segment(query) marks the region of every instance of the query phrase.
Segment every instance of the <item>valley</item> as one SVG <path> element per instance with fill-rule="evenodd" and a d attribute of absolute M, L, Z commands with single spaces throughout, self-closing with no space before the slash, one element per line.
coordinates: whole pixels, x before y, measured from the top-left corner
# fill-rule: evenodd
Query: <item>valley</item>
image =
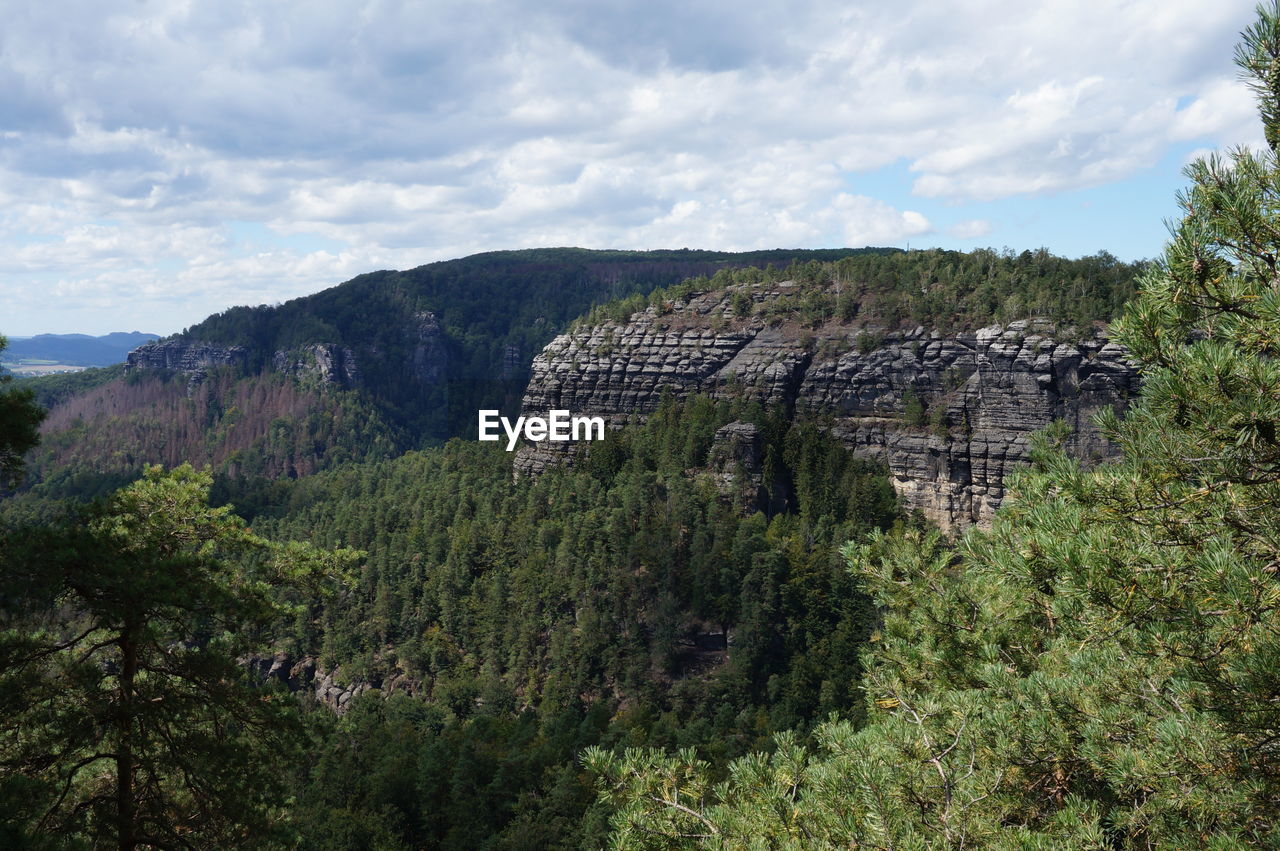
<path fill-rule="evenodd" d="M 201 3 L 22 3 L 0 31 L 0 849 L 24 851 L 1026 851 L 1280 848 L 1280 3 L 829 3 Z"/>
<path fill-rule="evenodd" d="M 309 846 L 324 847 L 334 832 L 423 847 L 514 846 L 528 831 L 546 841 L 604 842 L 605 808 L 577 761 L 586 747 L 697 747 L 721 764 L 771 746 L 773 734 L 809 732 L 830 713 L 864 717 L 861 653 L 878 629 L 874 604 L 848 569 L 840 545 L 880 532 L 988 525 L 1013 473 L 1033 461 L 1033 434 L 1054 424 L 1073 456 L 1097 464 L 1116 455 L 1090 422 L 1098 410 L 1122 411 L 1138 391 L 1137 373 L 1103 327 L 1141 270 L 1104 256 L 1069 262 L 1046 254 L 863 251 L 835 256 L 798 252 L 784 265 L 748 266 L 754 256 L 603 255 L 575 250 L 520 252 L 362 278 L 278 308 L 236 309 L 129 352 L 125 365 L 28 383 L 50 408 L 22 490 L 6 498 L 0 518 L 12 528 L 55 519 L 136 479 L 148 463 L 210 469 L 210 495 L 271 541 L 360 550 L 359 567 L 336 596 L 311 598 L 244 662 L 256 683 L 283 690 L 308 709 L 311 749 L 289 782 L 308 815 L 301 828 Z M 602 428 L 590 441 L 476 440 L 476 410 L 528 420 L 570 410 Z M 371 757 L 362 771 L 374 785 L 349 788 L 345 780 Z M 1061 280 L 1074 280 L 1076 298 L 1061 300 Z"/>

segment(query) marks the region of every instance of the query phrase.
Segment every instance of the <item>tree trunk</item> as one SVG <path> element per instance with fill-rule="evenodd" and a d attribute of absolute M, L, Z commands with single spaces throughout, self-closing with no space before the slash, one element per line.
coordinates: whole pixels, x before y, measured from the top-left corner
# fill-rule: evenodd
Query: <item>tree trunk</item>
<path fill-rule="evenodd" d="M 135 619 L 127 619 L 119 643 L 121 651 L 120 700 L 116 722 L 118 742 L 116 762 L 117 774 L 117 831 L 120 851 L 131 851 L 137 846 L 134 788 L 135 765 L 133 752 L 134 702 L 134 684 L 138 663 L 138 644 L 140 625 Z"/>

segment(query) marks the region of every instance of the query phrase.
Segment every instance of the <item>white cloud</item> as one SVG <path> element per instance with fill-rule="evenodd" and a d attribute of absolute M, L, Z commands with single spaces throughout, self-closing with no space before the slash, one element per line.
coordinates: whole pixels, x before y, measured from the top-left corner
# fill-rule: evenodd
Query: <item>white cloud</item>
<path fill-rule="evenodd" d="M 841 221 L 846 245 L 880 245 L 897 243 L 911 237 L 932 232 L 932 226 L 924 216 L 914 211 L 899 211 L 875 199 L 843 193 L 836 197 L 833 209 L 827 214 Z"/>
<path fill-rule="evenodd" d="M 948 228 L 947 233 L 954 238 L 963 240 L 983 238 L 992 232 L 992 225 L 990 221 L 981 219 L 970 219 L 961 221 Z"/>
<path fill-rule="evenodd" d="M 0 317 L 40 317 L 33 292 L 52 283 L 69 298 L 94 298 L 98 317 L 162 309 L 165 328 L 196 321 L 208 304 L 277 299 L 321 288 L 369 268 L 401 267 L 481 250 L 537 245 L 740 248 L 901 242 L 933 231 L 925 214 L 849 191 L 859 173 L 906 160 L 917 196 L 953 203 L 1049 194 L 1123 179 L 1155 163 L 1172 144 L 1213 146 L 1259 139 L 1251 101 L 1229 62 L 1236 34 L 1252 15 L 1252 1 L 1142 0 L 1120 6 L 1104 2 L 971 0 L 943 14 L 927 0 L 895 4 L 675 2 L 592 4 L 576 0 L 411 3 L 406 0 L 316 0 L 306 3 L 64 0 L 15 6 L 0 36 Z M 234 235 L 237 221 L 317 244 L 258 250 Z M 992 225 L 971 219 L 949 229 L 957 239 L 990 234 Z"/>

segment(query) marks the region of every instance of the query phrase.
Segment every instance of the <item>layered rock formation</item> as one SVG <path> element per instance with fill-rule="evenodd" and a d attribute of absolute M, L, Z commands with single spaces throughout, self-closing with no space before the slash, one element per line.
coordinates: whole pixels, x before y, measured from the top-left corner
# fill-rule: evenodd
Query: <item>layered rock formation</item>
<path fill-rule="evenodd" d="M 201 342 L 180 340 L 169 340 L 145 344 L 129 352 L 126 359 L 126 369 L 162 369 L 179 371 L 187 375 L 187 392 L 189 397 L 205 379 L 209 369 L 227 366 L 241 368 L 248 361 L 248 350 L 242 346 L 225 346 Z"/>
<path fill-rule="evenodd" d="M 448 378 L 449 359 L 447 339 L 436 317 L 430 312 L 419 312 L 402 329 L 405 347 L 389 353 L 371 345 L 359 349 L 359 355 L 350 347 L 332 343 L 315 343 L 292 349 L 275 351 L 268 360 L 269 369 L 296 378 L 349 388 L 365 384 L 361 361 L 375 366 L 393 358 L 405 377 L 424 385 L 442 385 Z M 178 371 L 188 375 L 193 386 L 203 380 L 209 369 L 220 366 L 245 367 L 250 360 L 248 348 L 237 345 L 223 345 L 178 339 L 142 345 L 127 355 L 127 369 L 162 369 Z"/>
<path fill-rule="evenodd" d="M 313 378 L 323 383 L 351 387 L 361 384 L 361 372 L 355 356 L 350 348 L 324 343 L 308 345 L 298 350 L 275 352 L 272 361 L 272 369 L 299 379 Z"/>
<path fill-rule="evenodd" d="M 602 415 L 615 428 L 655 410 L 664 393 L 748 397 L 795 412 L 829 416 L 833 433 L 858 453 L 885 461 L 902 501 L 946 529 L 986 522 L 1002 499 L 1008 473 L 1027 461 L 1030 435 L 1059 418 L 1073 428 L 1067 447 L 1080 457 L 1096 461 L 1115 452 L 1091 424 L 1091 415 L 1106 407 L 1121 409 L 1138 390 L 1138 374 L 1121 349 L 1096 328 L 1069 339 L 1044 322 L 1027 321 L 949 334 L 923 328 L 904 330 L 834 323 L 805 328 L 768 305 L 793 294 L 794 286 L 785 283 L 743 286 L 754 305 L 752 316 L 738 317 L 731 303 L 734 289 L 695 296 L 665 314 L 652 307 L 624 322 L 581 328 L 559 336 L 535 358 L 523 406 L 525 416 L 563 408 L 577 415 Z M 516 459 L 517 473 L 535 473 L 573 453 L 571 444 L 545 442 L 523 446 Z"/>
<path fill-rule="evenodd" d="M 328 707 L 340 716 L 345 714 L 352 700 L 367 692 L 374 691 L 388 696 L 397 692 L 412 694 L 416 692 L 420 684 L 399 670 L 386 677 L 376 676 L 367 679 L 342 677 L 341 672 L 324 670 L 313 655 L 295 659 L 283 651 L 270 656 L 255 654 L 240 660 L 254 679 L 260 682 L 276 680 L 292 693 L 310 692 L 318 703 Z"/>
<path fill-rule="evenodd" d="M 144 344 L 130 352 L 126 359 L 126 369 L 170 369 L 192 374 L 202 373 L 208 369 L 220 366 L 243 366 L 247 359 L 247 350 L 241 346 L 222 346 L 208 343 L 182 340 L 169 340 Z"/>
<path fill-rule="evenodd" d="M 446 380 L 448 373 L 448 355 L 445 335 L 433 313 L 426 311 L 415 314 L 413 326 L 407 331 L 411 347 L 410 367 L 412 375 L 421 383 L 430 385 L 439 384 Z"/>
<path fill-rule="evenodd" d="M 759 428 L 753 423 L 737 421 L 727 424 L 716 431 L 708 459 L 708 466 L 719 491 L 741 505 L 748 506 L 753 510 L 767 507 L 767 491 L 765 487 L 763 466 L 764 454 L 764 440 Z"/>

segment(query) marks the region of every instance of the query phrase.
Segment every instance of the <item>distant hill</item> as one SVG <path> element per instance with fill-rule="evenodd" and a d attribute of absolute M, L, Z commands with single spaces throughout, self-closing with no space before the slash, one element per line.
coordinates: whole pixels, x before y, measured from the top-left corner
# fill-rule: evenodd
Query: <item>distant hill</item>
<path fill-rule="evenodd" d="M 735 280 L 733 270 L 755 266 L 759 279 L 795 281 L 808 294 L 771 303 L 771 321 L 798 321 L 812 326 L 833 309 L 892 328 L 976 328 L 990 321 L 1042 315 L 1069 327 L 1109 318 L 1130 295 L 1138 265 L 1120 263 L 1106 254 L 1071 261 L 1040 252 L 905 252 L 895 249 L 779 250 L 735 253 L 690 250 L 608 251 L 562 248 L 492 252 L 401 271 L 377 271 L 282 305 L 230 308 L 163 340 L 139 346 L 124 365 L 25 379 L 49 411 L 41 446 L 29 457 L 29 483 L 66 496 L 92 495 L 136 473 L 144 463 L 197 463 L 237 480 L 305 476 L 346 462 L 384 459 L 455 437 L 474 438 L 478 408 L 519 412 L 535 355 L 576 320 L 620 322 L 652 302 L 677 311 L 691 293 L 720 288 Z M 122 352 L 146 336 L 114 335 Z M 58 342 L 101 344 L 99 339 L 70 335 Z M 55 336 L 13 341 L 25 349 Z"/>
<path fill-rule="evenodd" d="M 686 279 L 707 280 L 723 270 L 754 266 L 822 265 L 848 256 L 901 254 L 897 249 L 778 250 L 736 253 L 689 250 L 601 251 L 568 248 L 493 252 L 402 271 L 374 271 L 315 294 L 273 306 L 232 307 L 156 344 L 142 346 L 124 365 L 25 379 L 49 411 L 41 446 L 30 455 L 28 483 L 50 496 L 93 497 L 129 479 L 146 463 L 209 465 L 232 480 L 303 476 L 350 461 L 387 459 L 415 447 L 440 443 L 453 436 L 474 437 L 477 408 L 519 409 L 533 357 L 572 321 L 598 305 L 677 286 Z"/>
<path fill-rule="evenodd" d="M 210 317 L 170 339 L 172 343 L 243 347 L 243 365 L 250 374 L 275 368 L 297 373 L 299 361 L 315 361 L 315 345 L 331 347 L 325 356 L 340 371 L 347 366 L 360 374 L 349 382 L 376 400 L 383 416 L 417 440 L 437 441 L 473 433 L 477 408 L 518 409 L 533 356 L 571 322 L 593 306 L 679 284 L 684 279 L 714 276 L 718 271 L 750 266 L 786 268 L 795 264 L 831 262 L 850 256 L 902 253 L 884 248 L 720 252 L 685 249 L 642 251 L 549 248 L 484 253 L 407 270 L 371 272 L 321 292 L 273 306 L 236 307 Z M 173 349 L 168 359 L 181 359 L 185 353 Z"/>
<path fill-rule="evenodd" d="M 128 352 L 144 343 L 157 339 L 161 335 L 134 332 L 115 332 L 97 337 L 84 334 L 43 334 L 27 338 L 10 338 L 9 343 L 2 356 L 6 363 L 19 363 L 23 361 L 47 361 L 63 365 L 88 367 L 107 366 L 124 361 Z"/>

